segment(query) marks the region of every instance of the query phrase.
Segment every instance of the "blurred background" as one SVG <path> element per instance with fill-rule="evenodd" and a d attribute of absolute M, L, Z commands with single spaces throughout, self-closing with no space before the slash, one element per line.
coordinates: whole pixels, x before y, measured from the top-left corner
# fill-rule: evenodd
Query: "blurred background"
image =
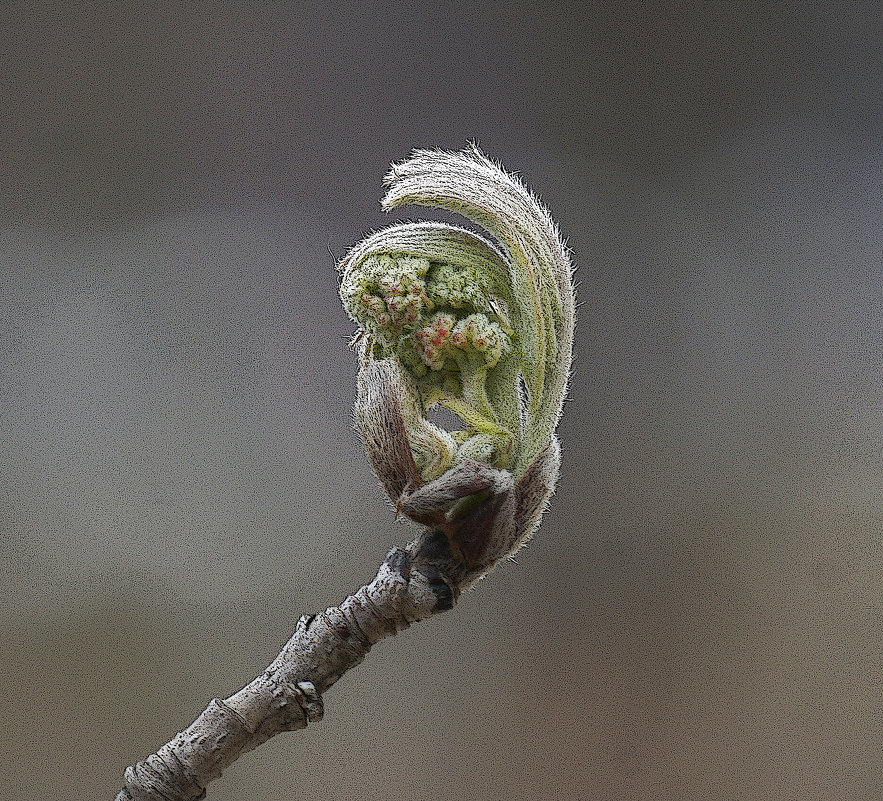
<path fill-rule="evenodd" d="M 883 784 L 883 548 L 883 16 L 877 3 L 163 3 L 5 3 L 0 11 L 0 589 L 2 596 L 0 798 L 113 799 L 125 770 L 191 722 L 213 696 L 226 697 L 263 670 L 290 635 L 299 616 L 337 602 L 371 578 L 389 548 L 411 537 L 385 502 L 350 422 L 356 363 L 346 344 L 354 328 L 338 303 L 335 261 L 369 230 L 393 221 L 379 212 L 382 174 L 415 147 L 461 148 L 470 138 L 538 191 L 568 238 L 580 281 L 576 368 L 561 431 L 565 461 L 559 490 L 535 540 L 446 614 L 383 643 L 326 695 L 326 720 L 275 739 L 241 760 L 208 789 L 211 801 L 305 799 L 789 799 L 876 799 Z M 433 216 L 405 208 L 402 219 Z"/>

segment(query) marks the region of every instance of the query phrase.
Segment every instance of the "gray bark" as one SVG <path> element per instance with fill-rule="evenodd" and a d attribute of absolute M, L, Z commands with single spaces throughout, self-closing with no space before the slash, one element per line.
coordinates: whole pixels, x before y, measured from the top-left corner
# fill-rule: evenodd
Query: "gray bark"
<path fill-rule="evenodd" d="M 439 612 L 451 609 L 461 591 L 476 581 L 482 571 L 468 570 L 452 554 L 447 540 L 439 531 L 426 530 L 405 549 L 391 549 L 374 579 L 338 605 L 317 615 L 300 617 L 295 633 L 262 675 L 225 700 L 214 699 L 198 718 L 159 750 L 125 771 L 125 784 L 115 801 L 194 801 L 205 797 L 205 787 L 241 756 L 280 732 L 304 729 L 308 723 L 323 718 L 322 696 L 344 673 L 361 662 L 375 643 Z"/>

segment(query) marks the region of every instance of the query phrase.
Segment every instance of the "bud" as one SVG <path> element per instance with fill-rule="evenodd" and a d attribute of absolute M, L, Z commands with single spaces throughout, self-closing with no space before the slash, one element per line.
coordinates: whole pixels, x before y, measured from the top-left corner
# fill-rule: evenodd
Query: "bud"
<path fill-rule="evenodd" d="M 533 532 L 556 480 L 560 454 L 554 434 L 565 396 L 572 358 L 574 303 L 569 257 L 549 213 L 518 179 L 511 176 L 473 147 L 458 153 L 422 150 L 393 167 L 384 180 L 389 189 L 382 203 L 385 211 L 408 202 L 457 212 L 486 230 L 491 239 L 449 224 L 424 222 L 398 224 L 376 232 L 351 249 L 341 263 L 341 299 L 350 316 L 363 330 L 356 418 L 372 464 L 388 494 L 402 510 L 429 509 L 435 501 L 449 509 L 441 519 L 416 511 L 408 516 L 462 534 L 455 548 L 475 561 L 509 552 Z M 448 473 L 461 465 L 466 475 L 487 477 L 487 500 L 464 501 L 453 519 L 448 498 L 462 473 Z M 461 419 L 464 428 L 447 432 L 426 417 L 435 405 L 445 406 Z M 474 521 L 503 514 L 515 518 L 498 525 L 499 536 L 477 535 Z"/>

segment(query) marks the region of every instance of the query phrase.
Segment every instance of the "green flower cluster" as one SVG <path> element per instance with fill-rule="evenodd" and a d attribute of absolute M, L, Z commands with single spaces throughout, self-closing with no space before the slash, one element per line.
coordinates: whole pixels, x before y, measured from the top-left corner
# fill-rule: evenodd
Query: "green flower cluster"
<path fill-rule="evenodd" d="M 423 378 L 435 371 L 439 383 L 451 380 L 449 373 L 459 372 L 467 366 L 473 369 L 488 369 L 496 365 L 502 356 L 511 350 L 511 338 L 504 328 L 505 320 L 495 309 L 479 276 L 467 266 L 430 261 L 429 259 L 404 255 L 396 257 L 381 253 L 369 255 L 359 263 L 358 268 L 346 273 L 341 288 L 341 295 L 348 310 L 384 355 L 397 355 L 405 368 L 416 378 Z"/>
<path fill-rule="evenodd" d="M 511 347 L 511 340 L 498 323 L 490 321 L 486 315 L 481 313 L 472 314 L 459 320 L 449 313 L 437 313 L 429 321 L 427 325 L 415 331 L 412 336 L 416 352 L 425 367 L 418 364 L 411 368 L 416 375 L 425 375 L 428 369 L 440 371 L 447 367 L 462 370 L 466 359 L 481 363 L 473 366 L 493 367 Z"/>
<path fill-rule="evenodd" d="M 434 308 L 436 304 L 426 295 L 426 276 L 430 269 L 430 261 L 425 258 L 395 258 L 386 254 L 372 254 L 361 262 L 358 269 L 345 274 L 341 289 L 341 296 L 347 309 L 356 321 L 386 350 L 395 350 L 401 336 L 413 331 L 424 314 Z"/>

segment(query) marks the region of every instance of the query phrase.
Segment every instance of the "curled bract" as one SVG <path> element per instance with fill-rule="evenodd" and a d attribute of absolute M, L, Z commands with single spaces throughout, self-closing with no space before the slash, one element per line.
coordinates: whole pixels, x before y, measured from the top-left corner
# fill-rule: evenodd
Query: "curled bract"
<path fill-rule="evenodd" d="M 553 437 L 566 392 L 572 357 L 574 304 L 569 257 L 549 213 L 520 181 L 472 147 L 460 152 L 417 150 L 409 159 L 393 165 L 385 180 L 388 190 L 382 202 L 385 211 L 409 203 L 456 211 L 488 232 L 487 237 L 458 226 L 435 222 L 400 223 L 374 233 L 352 248 L 341 263 L 341 297 L 347 311 L 361 329 L 360 376 L 356 418 L 374 468 L 391 497 L 400 506 L 401 494 L 438 480 L 457 465 L 478 463 L 512 475 L 516 488 L 537 473 L 536 464 L 546 465 L 543 481 L 549 495 L 557 470 L 557 444 Z M 463 421 L 463 428 L 449 432 L 430 420 L 427 412 L 436 405 L 446 406 Z M 546 500 L 532 504 L 537 519 Z"/>

